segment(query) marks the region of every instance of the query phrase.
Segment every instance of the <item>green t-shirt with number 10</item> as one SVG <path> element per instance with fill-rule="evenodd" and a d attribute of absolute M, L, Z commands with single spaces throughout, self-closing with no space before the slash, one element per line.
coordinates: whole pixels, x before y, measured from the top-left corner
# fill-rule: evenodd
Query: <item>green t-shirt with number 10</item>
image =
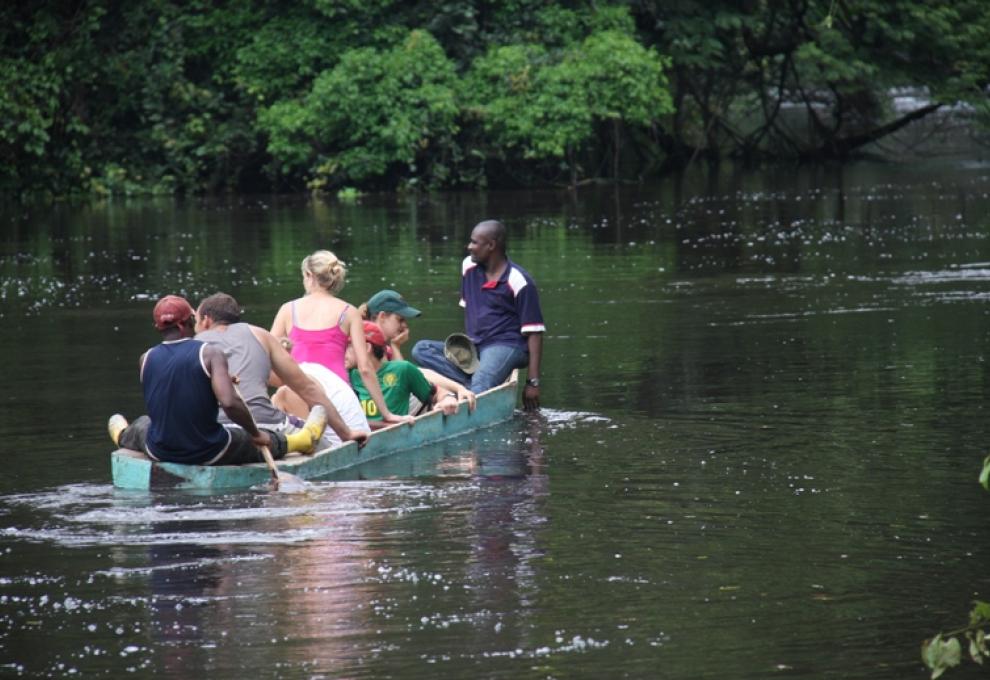
<path fill-rule="evenodd" d="M 377 377 L 386 404 L 392 413 L 398 415 L 407 415 L 409 411 L 409 395 L 415 395 L 423 404 L 428 402 L 432 392 L 432 387 L 418 367 L 406 360 L 394 360 L 383 363 L 377 372 Z M 351 385 L 357 394 L 364 412 L 368 420 L 381 420 L 382 416 L 363 383 L 359 372 L 356 368 L 350 370 L 349 375 Z"/>

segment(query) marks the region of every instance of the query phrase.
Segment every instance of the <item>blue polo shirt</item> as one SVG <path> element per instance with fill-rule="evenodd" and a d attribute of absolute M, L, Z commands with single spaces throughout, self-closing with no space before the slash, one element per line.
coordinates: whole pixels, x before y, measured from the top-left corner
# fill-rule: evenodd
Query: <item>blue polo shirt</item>
<path fill-rule="evenodd" d="M 481 351 L 488 345 L 507 345 L 527 348 L 526 334 L 545 331 L 536 285 L 529 273 L 508 259 L 505 270 L 497 281 L 489 285 L 484 269 L 467 257 L 462 264 L 461 306 L 465 308 L 465 326 L 467 334 Z"/>

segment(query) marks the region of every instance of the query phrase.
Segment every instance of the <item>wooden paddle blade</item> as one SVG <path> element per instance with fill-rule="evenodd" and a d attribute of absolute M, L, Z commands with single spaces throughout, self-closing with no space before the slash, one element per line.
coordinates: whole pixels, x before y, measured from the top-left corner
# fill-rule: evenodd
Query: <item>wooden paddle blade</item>
<path fill-rule="evenodd" d="M 280 487 L 280 479 L 279 477 L 280 473 L 276 465 L 273 457 L 268 446 L 262 446 L 261 450 L 266 463 L 270 469 L 272 474 L 272 488 L 277 491 Z"/>
<path fill-rule="evenodd" d="M 283 493 L 302 493 L 306 491 L 309 485 L 306 481 L 295 475 L 280 471 L 279 474 L 279 485 L 277 490 Z"/>

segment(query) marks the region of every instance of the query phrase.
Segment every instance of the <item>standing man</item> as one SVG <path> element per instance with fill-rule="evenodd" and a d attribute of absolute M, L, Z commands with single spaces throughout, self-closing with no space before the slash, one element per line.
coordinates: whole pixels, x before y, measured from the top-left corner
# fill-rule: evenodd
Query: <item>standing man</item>
<path fill-rule="evenodd" d="M 336 406 L 318 383 L 306 374 L 272 334 L 265 329 L 242 322 L 240 306 L 232 296 L 224 293 L 216 293 L 201 301 L 196 314 L 196 339 L 219 346 L 227 359 L 230 373 L 238 377 L 238 389 L 251 411 L 256 422 L 264 429 L 290 433 L 299 431 L 303 424 L 301 419 L 286 414 L 274 405 L 268 393 L 269 382 L 273 377 L 291 389 L 305 401 L 307 411 L 319 405 L 326 411 L 328 424 L 331 431 L 326 433 L 328 446 L 354 440 L 362 447 L 370 431 L 364 418 L 345 422 Z M 231 420 L 220 415 L 221 424 L 230 424 Z"/>
<path fill-rule="evenodd" d="M 161 332 L 163 341 L 143 354 L 139 362 L 139 371 L 148 415 L 139 417 L 130 426 L 122 415 L 116 414 L 108 421 L 108 432 L 117 446 L 146 452 L 154 460 L 197 465 L 230 465 L 265 461 L 261 447 L 269 447 L 274 458 L 283 458 L 289 450 L 311 449 L 314 442 L 322 436 L 326 416 L 322 408 L 314 409 L 303 430 L 293 435 L 259 430 L 247 406 L 237 392 L 229 374 L 227 361 L 221 349 L 194 339 L 195 312 L 183 297 L 168 295 L 159 300 L 153 310 L 154 325 Z M 237 428 L 225 428 L 217 421 L 220 407 Z"/>
<path fill-rule="evenodd" d="M 515 368 L 528 367 L 528 376 L 523 395 L 524 406 L 528 410 L 539 408 L 541 354 L 545 328 L 536 285 L 529 273 L 510 260 L 506 254 L 507 233 L 503 223 L 489 219 L 476 225 L 472 231 L 468 248 L 469 255 L 462 264 L 461 306 L 465 308 L 465 328 L 468 336 L 477 347 L 479 363 L 472 376 L 445 358 L 443 342 L 428 340 L 418 341 L 412 351 L 413 358 L 422 366 L 436 371 L 470 388 L 475 394 L 501 384 Z"/>

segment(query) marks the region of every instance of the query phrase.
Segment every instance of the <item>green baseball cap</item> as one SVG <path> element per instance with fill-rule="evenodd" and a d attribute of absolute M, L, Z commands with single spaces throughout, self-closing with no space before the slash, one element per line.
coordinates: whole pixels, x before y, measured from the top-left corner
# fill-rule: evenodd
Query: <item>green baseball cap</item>
<path fill-rule="evenodd" d="M 386 289 L 378 292 L 369 299 L 367 303 L 367 308 L 370 315 L 375 315 L 381 312 L 388 312 L 397 314 L 406 319 L 421 316 L 421 311 L 410 306 L 399 293 L 393 290 Z"/>

